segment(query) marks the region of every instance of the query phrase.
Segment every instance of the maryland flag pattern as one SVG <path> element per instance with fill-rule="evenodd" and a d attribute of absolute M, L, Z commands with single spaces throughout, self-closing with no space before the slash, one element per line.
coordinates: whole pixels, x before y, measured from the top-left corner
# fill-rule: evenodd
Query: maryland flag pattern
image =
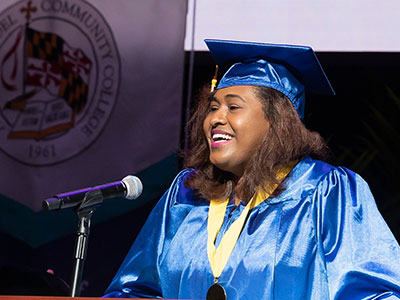
<path fill-rule="evenodd" d="M 74 112 L 78 113 L 82 111 L 86 103 L 88 91 L 87 90 L 87 86 L 80 76 L 76 73 L 68 72 L 63 72 L 61 82 L 61 84 L 58 95 L 66 100 L 68 104 L 73 110 Z"/>
<path fill-rule="evenodd" d="M 87 102 L 88 92 L 88 85 L 82 77 L 87 77 L 90 72 L 91 62 L 80 49 L 74 49 L 68 46 L 63 39 L 56 34 L 38 31 L 28 27 L 27 26 L 26 31 L 25 49 L 27 58 L 32 58 L 41 60 L 43 64 L 27 64 L 27 75 L 25 81 L 26 85 L 37 86 L 45 88 L 51 92 L 64 99 L 72 109 L 74 113 L 80 113 L 84 108 Z"/>
<path fill-rule="evenodd" d="M 62 67 L 64 63 L 63 54 L 63 50 L 64 40 L 60 37 L 53 33 L 40 32 L 27 27 L 26 30 L 26 53 L 27 57 L 31 57 L 41 59 L 59 66 Z"/>

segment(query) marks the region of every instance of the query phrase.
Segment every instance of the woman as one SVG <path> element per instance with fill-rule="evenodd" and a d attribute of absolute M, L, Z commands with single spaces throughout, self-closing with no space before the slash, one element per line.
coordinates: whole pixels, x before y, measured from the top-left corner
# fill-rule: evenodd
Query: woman
<path fill-rule="evenodd" d="M 317 159 L 326 159 L 328 151 L 321 137 L 305 128 L 300 119 L 303 115 L 305 90 L 312 92 L 333 92 L 311 48 L 304 47 L 212 40 L 207 40 L 210 51 L 219 65 L 231 65 L 214 92 L 203 92 L 190 123 L 191 142 L 185 162 L 187 168 L 180 173 L 154 209 L 108 289 L 105 297 L 136 297 L 194 299 L 323 299 L 400 299 L 400 251 L 399 246 L 379 213 L 367 185 L 360 176 L 344 168 L 337 168 Z"/>

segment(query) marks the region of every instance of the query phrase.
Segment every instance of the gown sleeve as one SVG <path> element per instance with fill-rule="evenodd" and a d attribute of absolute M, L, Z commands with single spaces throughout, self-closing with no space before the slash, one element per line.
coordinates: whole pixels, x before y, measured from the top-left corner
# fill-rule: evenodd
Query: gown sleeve
<path fill-rule="evenodd" d="M 367 184 L 360 176 L 344 168 L 337 168 L 328 173 L 321 181 L 317 188 L 318 200 L 320 207 L 318 214 L 320 241 L 324 253 L 330 298 L 336 300 L 350 299 L 354 300 L 365 299 L 400 299 L 400 247 L 378 210 L 373 197 Z"/>
<path fill-rule="evenodd" d="M 120 298 L 147 298 L 162 299 L 162 291 L 159 274 L 159 259 L 164 248 L 173 233 L 174 228 L 177 228 L 180 216 L 172 216 L 169 212 L 170 207 L 174 205 L 179 195 L 180 186 L 183 185 L 183 178 L 191 170 L 183 170 L 175 179 L 171 186 L 159 201 L 150 214 L 144 225 L 112 281 L 103 297 Z"/>

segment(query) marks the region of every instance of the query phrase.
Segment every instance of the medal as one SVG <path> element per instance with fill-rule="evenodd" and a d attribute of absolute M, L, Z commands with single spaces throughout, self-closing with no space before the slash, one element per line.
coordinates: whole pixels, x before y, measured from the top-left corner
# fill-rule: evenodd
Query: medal
<path fill-rule="evenodd" d="M 215 282 L 209 289 L 207 293 L 206 300 L 227 300 L 226 293 L 223 287 L 219 284 L 218 283 L 216 279 Z"/>

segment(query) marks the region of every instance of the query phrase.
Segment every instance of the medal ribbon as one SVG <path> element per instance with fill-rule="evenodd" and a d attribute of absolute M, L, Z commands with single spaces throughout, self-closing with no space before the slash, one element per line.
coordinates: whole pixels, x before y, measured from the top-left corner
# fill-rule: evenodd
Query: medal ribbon
<path fill-rule="evenodd" d="M 214 244 L 218 233 L 222 226 L 224 220 L 226 209 L 229 199 L 222 202 L 211 200 L 209 208 L 207 228 L 208 232 L 207 249 L 208 256 L 212 271 L 215 279 L 219 278 L 229 258 L 238 239 L 248 215 L 249 211 L 267 199 L 273 192 L 277 188 L 278 184 L 270 186 L 267 193 L 261 187 L 258 190 L 248 203 L 239 217 L 235 222 L 233 222 L 222 238 L 217 250 Z M 289 165 L 278 171 L 277 178 L 280 183 L 289 173 L 297 162 L 298 161 L 289 162 Z"/>

